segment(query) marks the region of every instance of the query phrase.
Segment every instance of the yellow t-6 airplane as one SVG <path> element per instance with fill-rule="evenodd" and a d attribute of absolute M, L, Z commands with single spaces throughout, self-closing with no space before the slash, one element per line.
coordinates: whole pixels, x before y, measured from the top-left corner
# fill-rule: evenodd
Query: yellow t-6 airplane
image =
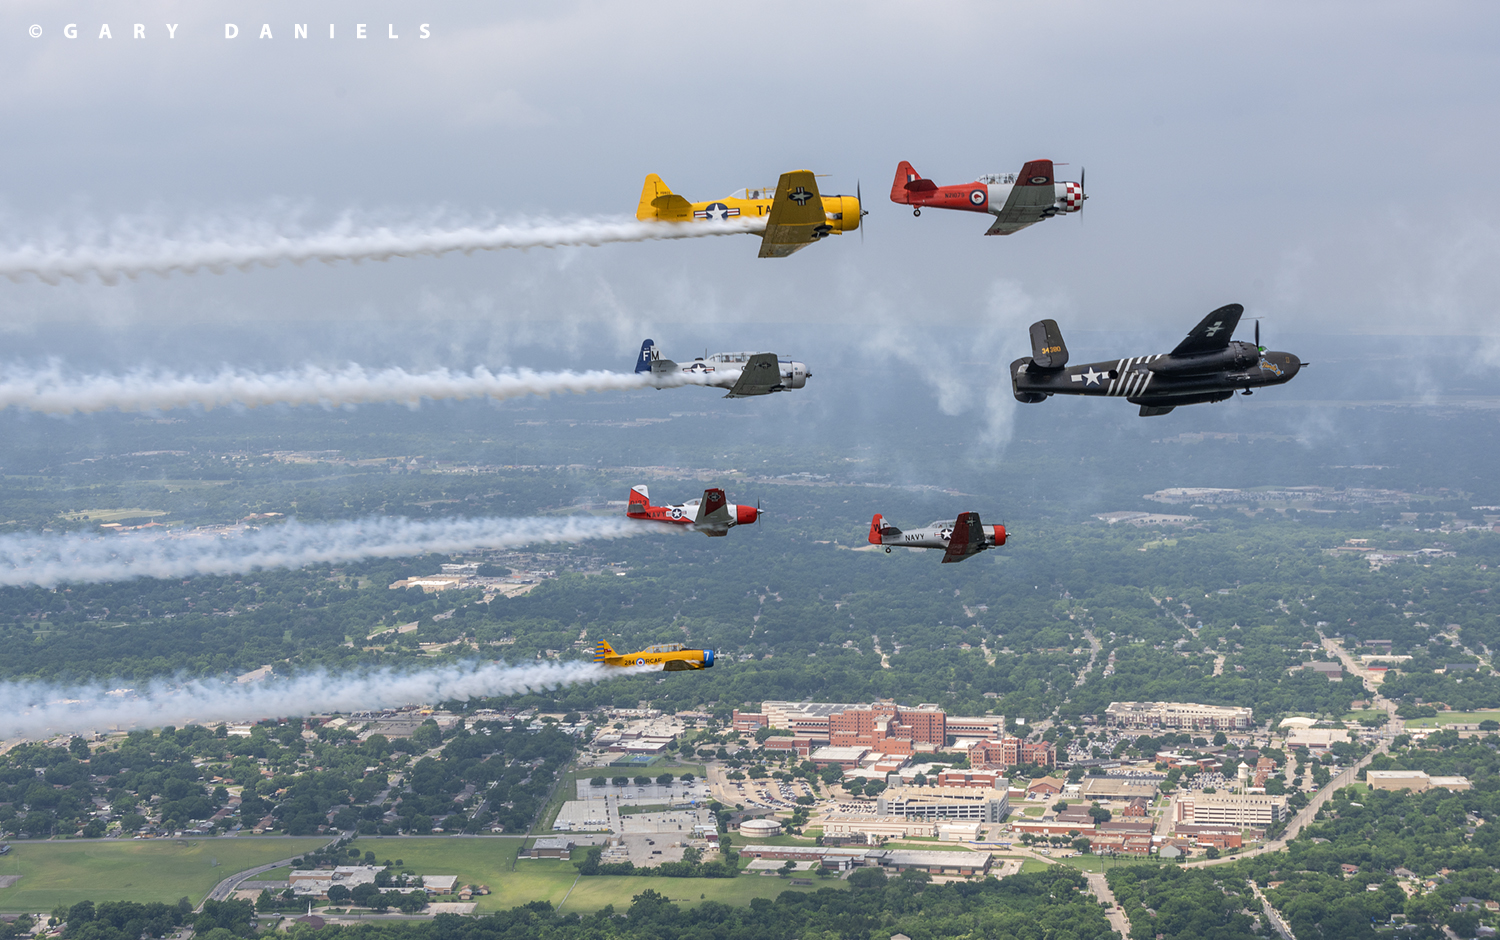
<path fill-rule="evenodd" d="M 813 173 L 809 169 L 782 173 L 775 189 L 743 189 L 721 200 L 694 203 L 671 191 L 656 173 L 646 176 L 637 211 L 637 219 L 684 223 L 736 219 L 765 220 L 759 257 L 785 257 L 829 235 L 858 229 L 863 213 L 858 188 L 855 196 L 821 196 Z"/>
<path fill-rule="evenodd" d="M 715 660 L 715 651 L 711 649 L 690 649 L 678 644 L 655 645 L 638 652 L 623 654 L 617 653 L 607 641 L 600 640 L 596 646 L 593 662 L 604 665 L 623 668 L 658 667 L 664 671 L 685 671 L 712 668 Z"/>

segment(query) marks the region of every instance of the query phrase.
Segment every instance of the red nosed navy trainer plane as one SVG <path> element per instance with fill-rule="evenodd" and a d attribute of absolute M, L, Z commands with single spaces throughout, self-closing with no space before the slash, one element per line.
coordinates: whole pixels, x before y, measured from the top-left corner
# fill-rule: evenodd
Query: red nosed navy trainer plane
<path fill-rule="evenodd" d="M 978 512 L 966 512 L 958 515 L 955 522 L 951 524 L 939 521 L 918 529 L 904 530 L 888 525 L 879 513 L 872 518 L 868 539 L 870 544 L 884 546 L 887 553 L 891 552 L 892 546 L 941 549 L 945 551 L 942 563 L 956 563 L 989 548 L 1005 544 L 1008 535 L 1004 526 L 983 526 Z"/>

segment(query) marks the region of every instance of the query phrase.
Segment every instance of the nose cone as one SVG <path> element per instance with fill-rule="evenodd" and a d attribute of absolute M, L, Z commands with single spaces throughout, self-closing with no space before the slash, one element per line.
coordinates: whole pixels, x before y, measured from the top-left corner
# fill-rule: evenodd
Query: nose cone
<path fill-rule="evenodd" d="M 741 505 L 736 507 L 736 523 L 741 525 L 755 523 L 759 515 L 759 510 L 754 507 Z"/>
<path fill-rule="evenodd" d="M 1274 351 L 1267 351 L 1260 356 L 1259 364 L 1263 377 L 1270 383 L 1274 384 L 1288 381 L 1296 375 L 1302 366 L 1301 360 L 1295 355 L 1288 352 Z"/>
<path fill-rule="evenodd" d="M 703 652 L 703 664 L 704 668 L 712 668 L 715 661 L 715 651 L 711 649 L 705 649 Z"/>

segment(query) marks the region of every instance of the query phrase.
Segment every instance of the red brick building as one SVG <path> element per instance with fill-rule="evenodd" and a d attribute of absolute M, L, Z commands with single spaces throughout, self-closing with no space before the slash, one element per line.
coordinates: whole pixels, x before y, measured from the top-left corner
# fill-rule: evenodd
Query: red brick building
<path fill-rule="evenodd" d="M 1008 735 L 997 740 L 980 741 L 971 747 L 968 755 L 971 768 L 978 770 L 1005 770 L 1021 764 L 1033 764 L 1041 766 L 1056 766 L 1056 749 L 1052 743 L 1040 740 L 1032 741 Z"/>

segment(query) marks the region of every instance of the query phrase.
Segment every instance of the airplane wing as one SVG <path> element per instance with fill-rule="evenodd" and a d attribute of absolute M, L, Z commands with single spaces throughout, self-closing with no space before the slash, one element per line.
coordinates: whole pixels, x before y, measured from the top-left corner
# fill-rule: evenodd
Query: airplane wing
<path fill-rule="evenodd" d="M 966 512 L 958 516 L 945 554 L 942 560 L 944 564 L 960 562 L 972 555 L 984 550 L 986 545 L 982 526 L 978 512 Z"/>
<path fill-rule="evenodd" d="M 1243 305 L 1238 304 L 1230 304 L 1217 309 L 1206 316 L 1171 353 L 1175 355 L 1188 355 L 1222 350 L 1227 347 L 1244 311 Z"/>
<path fill-rule="evenodd" d="M 1056 200 L 1053 166 L 1051 160 L 1033 160 L 1024 165 L 1004 205 L 999 212 L 995 221 L 984 234 L 989 235 L 1007 235 L 1046 219 L 1044 211 L 1053 205 Z"/>
<path fill-rule="evenodd" d="M 724 490 L 718 488 L 712 488 L 704 491 L 694 523 L 695 527 L 713 534 L 724 534 L 730 526 L 732 521 L 729 514 Z"/>
<path fill-rule="evenodd" d="M 735 384 L 724 398 L 736 398 L 769 394 L 781 388 L 781 375 L 777 355 L 773 353 L 759 353 L 750 357 Z"/>
<path fill-rule="evenodd" d="M 778 258 L 785 257 L 825 236 L 829 230 L 824 208 L 812 170 L 799 170 L 781 174 L 772 207 L 768 215 L 759 258 Z"/>

